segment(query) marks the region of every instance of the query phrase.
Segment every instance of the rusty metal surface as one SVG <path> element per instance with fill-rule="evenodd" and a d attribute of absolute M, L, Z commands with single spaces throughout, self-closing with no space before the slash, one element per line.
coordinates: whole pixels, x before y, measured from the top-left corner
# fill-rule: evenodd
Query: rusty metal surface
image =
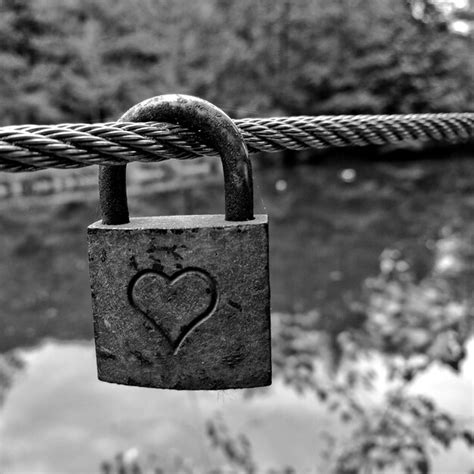
<path fill-rule="evenodd" d="M 245 221 L 253 219 L 253 190 L 251 166 L 246 146 L 239 130 L 235 124 L 223 111 L 206 101 L 195 97 L 183 95 L 163 95 L 146 100 L 134 106 L 121 117 L 119 121 L 132 122 L 161 121 L 184 126 L 195 133 L 199 140 L 218 151 L 222 160 L 224 174 L 225 196 L 225 211 L 226 219 L 232 221 Z M 102 223 L 107 224 L 120 224 L 128 222 L 128 210 L 126 194 L 126 166 L 101 166 L 99 176 L 99 187 L 102 215 Z"/>
<path fill-rule="evenodd" d="M 129 224 L 110 226 L 97 222 L 88 228 L 90 271 L 99 380 L 123 384 L 178 389 L 220 389 L 264 386 L 271 384 L 270 301 L 268 262 L 268 217 L 258 215 L 252 222 L 229 222 L 222 216 L 188 216 L 133 218 Z"/>

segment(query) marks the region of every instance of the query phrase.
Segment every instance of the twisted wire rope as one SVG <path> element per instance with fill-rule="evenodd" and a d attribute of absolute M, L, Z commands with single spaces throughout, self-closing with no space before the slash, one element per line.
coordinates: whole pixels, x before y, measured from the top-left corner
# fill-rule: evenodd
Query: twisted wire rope
<path fill-rule="evenodd" d="M 0 127 L 0 170 L 9 172 L 32 171 L 48 168 L 78 168 L 93 165 L 122 165 L 133 161 L 150 162 L 171 159 L 190 159 L 207 155 L 217 155 L 216 151 L 200 141 L 198 134 L 180 126 L 154 122 L 138 123 L 111 122 L 94 124 L 70 123 L 54 125 L 24 125 Z M 290 150 L 323 149 L 353 146 L 385 145 L 414 140 L 429 140 L 456 144 L 472 140 L 474 136 L 474 113 L 442 113 L 436 114 L 307 116 L 238 119 L 234 121 L 241 132 L 250 153 Z"/>

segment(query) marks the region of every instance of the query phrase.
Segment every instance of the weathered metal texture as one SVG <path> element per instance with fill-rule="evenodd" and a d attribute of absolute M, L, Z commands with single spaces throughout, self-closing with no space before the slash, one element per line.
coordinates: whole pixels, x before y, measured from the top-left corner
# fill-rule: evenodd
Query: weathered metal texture
<path fill-rule="evenodd" d="M 249 222 L 229 222 L 222 216 L 196 216 L 133 218 L 129 224 L 113 226 L 94 223 L 88 228 L 90 273 L 99 379 L 122 384 L 175 389 L 220 389 L 265 386 L 271 383 L 270 310 L 268 255 L 268 229 L 267 216 L 259 215 Z"/>
<path fill-rule="evenodd" d="M 232 120 L 221 110 L 212 104 L 202 99 L 190 96 L 177 94 L 158 96 L 144 101 L 134 106 L 121 117 L 119 121 L 135 122 L 161 121 L 184 126 L 195 133 L 199 140 L 219 152 L 223 164 L 225 192 L 225 211 L 226 219 L 232 221 L 244 221 L 253 219 L 253 188 L 251 166 L 246 145 L 238 128 Z M 99 187 L 103 224 L 118 224 L 127 223 L 129 219 L 125 182 L 126 178 L 126 166 L 101 166 L 99 176 Z"/>
<path fill-rule="evenodd" d="M 89 227 L 89 259 L 99 379 L 110 382 L 151 387 L 182 389 L 220 389 L 264 386 L 271 383 L 270 303 L 268 265 L 268 225 L 266 216 L 253 217 L 253 194 L 251 168 L 247 150 L 239 130 L 227 115 L 208 102 L 189 96 L 172 95 L 153 98 L 138 104 L 121 117 L 121 121 L 163 121 L 183 125 L 196 133 L 202 141 L 216 149 L 221 155 L 224 173 L 226 206 L 225 216 L 193 216 L 136 218 L 129 222 L 124 166 L 101 166 L 99 180 L 102 221 Z"/>

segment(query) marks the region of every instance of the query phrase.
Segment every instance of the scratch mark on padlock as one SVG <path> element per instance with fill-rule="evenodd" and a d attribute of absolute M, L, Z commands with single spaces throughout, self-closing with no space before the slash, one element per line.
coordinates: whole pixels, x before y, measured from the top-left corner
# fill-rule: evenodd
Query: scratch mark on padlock
<path fill-rule="evenodd" d="M 231 368 L 233 368 L 242 362 L 245 358 L 243 354 L 239 349 L 235 352 L 230 354 L 223 357 L 223 361 Z"/>
<path fill-rule="evenodd" d="M 116 355 L 107 349 L 103 347 L 97 346 L 96 349 L 96 354 L 98 358 L 105 359 L 110 359 L 114 360 L 117 359 Z"/>
<path fill-rule="evenodd" d="M 153 365 L 152 361 L 151 361 L 145 357 L 143 355 L 141 352 L 134 350 L 135 351 L 130 351 L 131 356 L 132 355 L 140 362 L 144 365 Z"/>
<path fill-rule="evenodd" d="M 131 267 L 136 270 L 138 270 L 138 266 L 136 261 L 135 256 L 132 255 L 129 260 L 130 262 Z"/>
<path fill-rule="evenodd" d="M 176 259 L 179 260 L 183 260 L 183 257 L 176 251 L 180 249 L 184 249 L 188 248 L 184 245 L 175 245 L 171 246 L 166 246 L 156 247 L 153 252 L 148 252 L 150 253 L 154 253 L 159 251 L 163 251 L 171 255 Z"/>
<path fill-rule="evenodd" d="M 104 263 L 107 259 L 107 254 L 105 250 L 102 250 L 99 257 L 101 262 Z"/>
<path fill-rule="evenodd" d="M 143 325 L 148 332 L 152 333 L 156 331 L 155 327 L 147 320 L 146 319 L 143 323 Z"/>
<path fill-rule="evenodd" d="M 228 300 L 228 304 L 235 309 L 237 309 L 240 313 L 242 310 L 242 306 L 239 304 L 231 300 Z"/>
<path fill-rule="evenodd" d="M 158 271 L 159 272 L 163 271 L 164 267 L 160 262 L 162 261 L 158 260 L 154 263 L 153 262 L 152 268 L 154 271 Z"/>

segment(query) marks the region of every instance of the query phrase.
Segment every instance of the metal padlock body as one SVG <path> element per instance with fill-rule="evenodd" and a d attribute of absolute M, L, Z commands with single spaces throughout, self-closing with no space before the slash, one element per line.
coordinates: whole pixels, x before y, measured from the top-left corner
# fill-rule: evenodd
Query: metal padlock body
<path fill-rule="evenodd" d="M 92 280 L 94 323 L 99 378 L 104 381 L 143 386 L 182 389 L 215 389 L 251 387 L 270 384 L 271 371 L 268 342 L 270 337 L 268 267 L 268 229 L 266 216 L 259 216 L 245 224 L 226 221 L 222 215 L 135 218 L 128 224 L 110 227 L 97 222 L 89 227 L 89 257 Z"/>
<path fill-rule="evenodd" d="M 97 222 L 88 227 L 89 257 L 97 362 L 99 379 L 109 382 L 150 387 L 180 389 L 220 389 L 264 386 L 271 384 L 270 301 L 268 256 L 268 224 L 266 215 L 258 215 L 252 220 L 229 221 L 225 215 L 165 216 L 161 217 L 133 218 L 128 223 L 111 225 Z"/>

